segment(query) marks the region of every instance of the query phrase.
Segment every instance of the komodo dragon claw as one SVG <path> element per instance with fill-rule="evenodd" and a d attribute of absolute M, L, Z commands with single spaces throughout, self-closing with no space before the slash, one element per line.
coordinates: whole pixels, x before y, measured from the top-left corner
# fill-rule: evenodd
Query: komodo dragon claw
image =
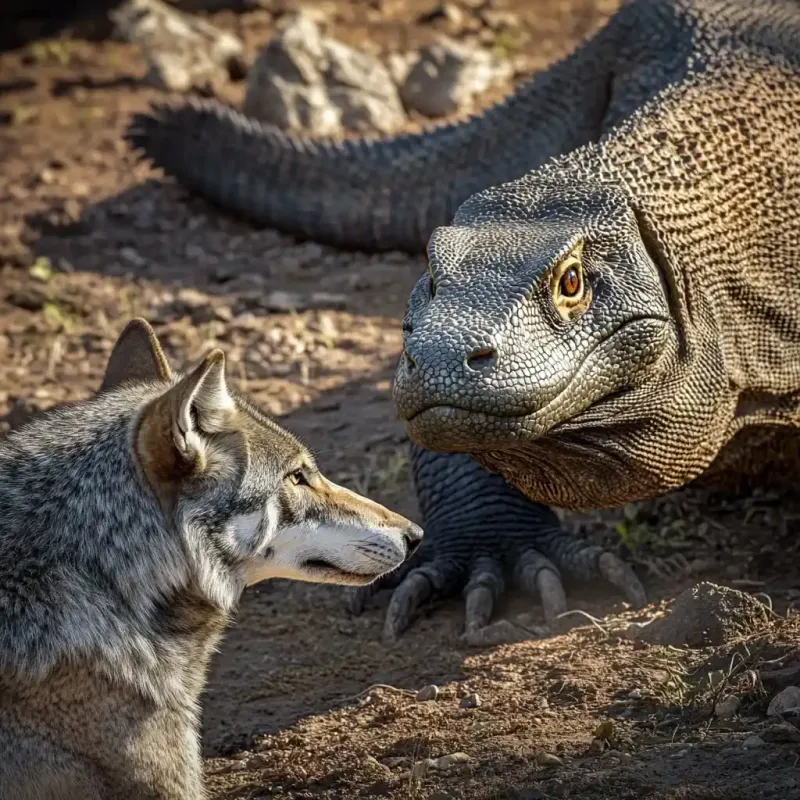
<path fill-rule="evenodd" d="M 496 606 L 510 584 L 540 599 L 546 623 L 552 628 L 558 627 L 559 616 L 568 609 L 562 574 L 581 581 L 603 578 L 619 589 L 631 605 L 638 608 L 646 602 L 645 590 L 632 568 L 619 557 L 564 530 L 551 510 L 532 502 L 497 475 L 487 472 L 469 457 L 445 456 L 414 448 L 415 475 L 426 520 L 425 537 L 419 551 L 397 571 L 351 595 L 350 612 L 360 615 L 368 599 L 383 589 L 394 589 L 385 617 L 383 636 L 386 642 L 393 642 L 410 626 L 422 605 L 463 593 L 465 600 L 465 631 L 467 642 L 490 623 Z"/>

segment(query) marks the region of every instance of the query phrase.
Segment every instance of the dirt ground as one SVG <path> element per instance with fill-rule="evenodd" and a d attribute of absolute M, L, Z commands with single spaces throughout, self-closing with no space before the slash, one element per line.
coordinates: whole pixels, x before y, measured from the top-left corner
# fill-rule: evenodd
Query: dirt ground
<path fill-rule="evenodd" d="M 707 495 L 693 489 L 621 512 L 566 517 L 567 524 L 627 555 L 645 579 L 653 605 L 635 615 L 605 585 L 575 586 L 570 603 L 588 614 L 567 634 L 477 650 L 461 643 L 462 607 L 457 598 L 427 610 L 394 648 L 381 644 L 382 597 L 360 617 L 348 616 L 343 589 L 275 581 L 246 591 L 240 614 L 214 664 L 204 705 L 204 742 L 211 795 L 220 798 L 534 798 L 743 800 L 800 798 L 800 722 L 795 716 L 782 725 L 764 714 L 771 695 L 800 677 L 800 617 L 790 612 L 800 597 L 800 505 L 795 494 Z M 416 518 L 402 427 L 395 418 L 388 388 L 401 343 L 400 320 L 408 291 L 424 268 L 423 258 L 348 254 L 250 227 L 223 214 L 137 163 L 120 138 L 131 112 L 145 109 L 157 92 L 140 83 L 145 67 L 132 47 L 67 34 L 0 54 L 0 410 L 11 425 L 30 409 L 81 398 L 97 387 L 113 340 L 129 317 L 141 313 L 153 322 L 174 363 L 196 358 L 213 345 L 224 347 L 239 385 L 312 445 L 330 476 Z M 702 578 L 760 594 L 776 613 L 763 630 L 716 648 L 646 646 L 623 635 L 624 623 L 658 615 L 666 602 Z M 516 82 L 569 50 L 614 11 L 612 0 L 522 0 L 483 7 L 519 15 L 514 29 L 487 34 L 476 4 L 463 2 L 466 34 L 502 46 L 518 66 Z M 333 35 L 377 53 L 413 48 L 454 23 L 427 1 L 331 0 L 320 4 Z M 247 13 L 218 12 L 212 19 L 244 36 L 250 56 L 269 36 L 281 7 L 270 5 Z M 541 625 L 535 599 L 514 597 L 500 615 Z M 714 703 L 732 694 L 742 701 L 736 716 L 714 718 Z M 430 683 L 440 688 L 437 699 L 419 703 L 415 692 Z M 225 94 L 232 103 L 242 100 L 242 83 Z M 458 753 L 451 764 L 424 761 Z"/>

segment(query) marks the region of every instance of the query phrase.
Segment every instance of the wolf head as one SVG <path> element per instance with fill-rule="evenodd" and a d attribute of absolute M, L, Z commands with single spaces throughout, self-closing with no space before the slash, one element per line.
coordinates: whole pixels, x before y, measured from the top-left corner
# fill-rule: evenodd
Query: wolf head
<path fill-rule="evenodd" d="M 168 519 L 183 532 L 190 557 L 206 592 L 212 591 L 215 576 L 232 573 L 246 585 L 271 577 L 355 585 L 366 584 L 401 564 L 417 547 L 423 533 L 417 525 L 379 505 L 327 480 L 321 473 L 311 452 L 293 435 L 258 410 L 249 400 L 229 388 L 225 376 L 225 358 L 222 350 L 214 350 L 188 375 L 173 372 L 152 328 L 142 319 L 133 319 L 123 331 L 113 349 L 99 393 L 124 392 L 144 383 L 154 386 L 132 429 L 132 441 L 136 462 Z"/>

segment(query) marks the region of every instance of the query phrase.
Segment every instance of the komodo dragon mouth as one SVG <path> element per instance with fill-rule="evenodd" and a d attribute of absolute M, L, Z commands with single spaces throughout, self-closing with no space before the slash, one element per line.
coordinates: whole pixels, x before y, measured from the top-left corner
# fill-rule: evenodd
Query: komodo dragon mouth
<path fill-rule="evenodd" d="M 573 429 L 580 426 L 581 415 L 592 410 L 595 424 L 597 415 L 604 416 L 604 406 L 608 407 L 606 415 L 610 425 L 618 412 L 623 392 L 619 385 L 598 396 L 581 389 L 592 384 L 592 380 L 606 363 L 603 355 L 620 338 L 650 340 L 667 339 L 671 321 L 668 316 L 646 315 L 627 320 L 593 345 L 572 366 L 572 373 L 555 395 L 541 402 L 542 396 L 526 390 L 528 385 L 523 385 L 519 400 L 522 405 L 521 410 L 499 411 L 487 409 L 495 395 L 477 392 L 466 401 L 456 398 L 449 400 L 443 391 L 419 392 L 420 382 L 412 379 L 409 386 L 408 375 L 402 363 L 395 379 L 395 401 L 400 418 L 405 422 L 410 436 L 420 446 L 441 452 L 477 452 L 483 450 L 516 449 L 524 442 L 539 438 L 568 421 Z"/>
<path fill-rule="evenodd" d="M 589 383 L 595 365 L 592 357 L 602 348 L 614 342 L 617 337 L 631 333 L 630 329 L 640 329 L 646 338 L 655 337 L 660 331 L 665 332 L 671 321 L 669 317 L 657 315 L 640 315 L 625 321 L 590 347 L 573 366 L 573 371 L 559 392 L 543 404 L 536 404 L 535 396 L 529 399 L 530 405 L 520 411 L 498 412 L 487 409 L 484 404 L 492 399 L 476 394 L 467 401 L 442 402 L 438 391 L 433 402 L 426 402 L 426 394 L 404 391 L 405 386 L 402 365 L 395 383 L 395 398 L 400 418 L 404 420 L 413 439 L 422 446 L 441 451 L 468 452 L 501 448 L 505 444 L 517 447 L 521 442 L 541 437 L 565 422 L 579 423 L 580 414 L 590 409 L 598 411 L 613 398 L 609 414 L 609 422 L 614 418 L 620 398 L 620 390 L 616 389 L 591 401 L 588 405 L 567 416 L 560 411 L 567 406 L 571 389 L 575 383 Z M 527 398 L 523 396 L 520 401 L 524 404 Z"/>

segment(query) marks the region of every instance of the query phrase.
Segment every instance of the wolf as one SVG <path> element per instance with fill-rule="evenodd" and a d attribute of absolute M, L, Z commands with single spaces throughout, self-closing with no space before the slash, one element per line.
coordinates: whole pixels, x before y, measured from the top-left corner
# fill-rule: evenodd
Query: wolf
<path fill-rule="evenodd" d="M 190 372 L 173 371 L 150 325 L 136 318 L 125 327 L 114 346 L 99 391 L 88 400 L 51 410 L 0 440 L 0 800 L 199 800 L 204 797 L 199 741 L 199 697 L 204 686 L 208 663 L 246 586 L 272 577 L 363 586 L 399 566 L 419 545 L 423 531 L 414 523 L 324 478 L 309 448 L 226 383 L 224 352 L 214 349 Z"/>

